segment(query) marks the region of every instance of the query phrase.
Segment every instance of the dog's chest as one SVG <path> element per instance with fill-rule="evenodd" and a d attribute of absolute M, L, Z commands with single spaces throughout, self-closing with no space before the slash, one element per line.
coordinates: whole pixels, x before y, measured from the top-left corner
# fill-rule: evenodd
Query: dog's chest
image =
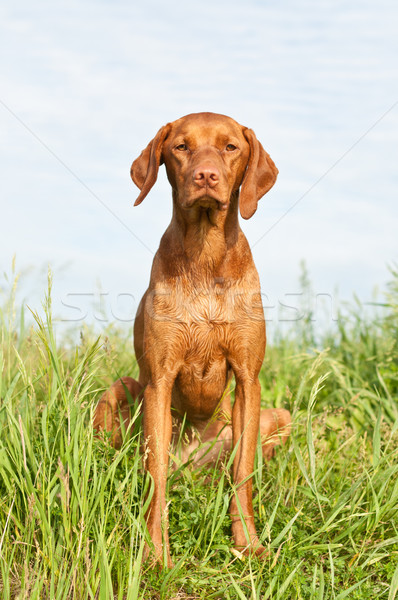
<path fill-rule="evenodd" d="M 215 279 L 208 285 L 194 286 L 192 282 L 181 279 L 173 284 L 159 284 L 153 290 L 147 305 L 147 316 L 151 323 L 151 329 L 155 337 L 162 346 L 162 354 L 173 354 L 184 360 L 185 364 L 189 364 L 206 374 L 212 362 L 222 360 L 234 349 L 238 348 L 244 340 L 255 335 L 256 321 L 262 322 L 263 316 L 260 292 L 257 286 L 252 290 L 246 285 L 234 283 L 226 284 Z"/>
<path fill-rule="evenodd" d="M 162 372 L 172 372 L 178 364 L 173 394 L 173 405 L 181 411 L 191 415 L 206 413 L 212 414 L 226 387 L 231 371 L 231 360 L 236 363 L 243 359 L 248 350 L 256 352 L 257 340 L 261 340 L 262 315 L 261 298 L 258 287 L 251 290 L 246 286 L 234 284 L 222 285 L 217 280 L 208 286 L 195 287 L 190 282 L 178 281 L 175 285 L 165 284 L 155 286 L 146 308 L 146 316 L 149 320 L 150 340 L 148 347 L 156 346 Z M 256 323 L 260 325 L 258 332 Z"/>
<path fill-rule="evenodd" d="M 241 322 L 255 313 L 261 306 L 260 290 L 256 289 L 252 290 L 246 286 L 235 284 L 225 284 L 222 279 L 216 279 L 207 285 L 194 285 L 191 281 L 179 280 L 173 284 L 160 284 L 156 286 L 151 295 L 150 302 L 148 307 L 149 317 L 159 323 L 167 324 L 179 330 L 189 337 L 191 347 L 197 342 L 198 347 L 213 347 L 219 341 L 223 343 L 227 331 L 233 329 L 237 322 Z"/>

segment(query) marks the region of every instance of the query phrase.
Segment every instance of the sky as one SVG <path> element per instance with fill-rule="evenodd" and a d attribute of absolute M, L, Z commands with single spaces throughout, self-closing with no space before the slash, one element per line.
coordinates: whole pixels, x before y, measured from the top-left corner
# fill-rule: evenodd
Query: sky
<path fill-rule="evenodd" d="M 333 322 L 340 304 L 355 294 L 364 302 L 373 300 L 375 288 L 383 291 L 390 277 L 388 266 L 397 261 L 398 55 L 398 4 L 392 0 L 367 1 L 288 0 L 277 3 L 262 0 L 182 2 L 106 0 L 6 2 L 0 7 L 0 147 L 1 207 L 0 270 L 10 274 L 13 255 L 21 275 L 19 291 L 30 307 L 38 309 L 46 291 L 46 272 L 49 264 L 54 274 L 53 305 L 60 322 L 80 325 L 93 321 L 99 330 L 114 320 L 131 326 L 140 297 L 147 287 L 153 255 L 171 216 L 171 194 L 163 169 L 155 187 L 139 207 L 132 207 L 138 191 L 129 177 L 130 165 L 162 125 L 188 113 L 206 111 L 227 114 L 254 131 L 279 168 L 279 178 L 273 189 L 261 200 L 255 217 L 241 224 L 251 246 L 260 276 L 268 320 L 274 324 L 299 302 L 300 262 L 304 260 L 312 282 L 314 307 L 322 297 L 327 319 Z"/>

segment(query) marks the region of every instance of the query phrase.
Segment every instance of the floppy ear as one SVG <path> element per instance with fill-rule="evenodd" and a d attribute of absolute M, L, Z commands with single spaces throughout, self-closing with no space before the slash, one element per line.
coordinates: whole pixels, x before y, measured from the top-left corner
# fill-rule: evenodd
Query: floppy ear
<path fill-rule="evenodd" d="M 134 161 L 131 167 L 130 173 L 133 181 L 141 191 L 134 204 L 135 207 L 142 202 L 149 192 L 155 183 L 157 178 L 159 166 L 163 163 L 162 154 L 163 144 L 170 130 L 170 124 L 167 124 L 159 130 L 155 137 L 142 152 L 140 156 Z"/>
<path fill-rule="evenodd" d="M 241 187 L 239 204 L 241 216 L 245 219 L 249 219 L 254 214 L 257 209 L 257 204 L 261 197 L 267 193 L 275 183 L 278 174 L 278 170 L 271 158 L 257 139 L 252 129 L 244 128 L 243 133 L 250 146 L 250 153 L 248 163 Z"/>

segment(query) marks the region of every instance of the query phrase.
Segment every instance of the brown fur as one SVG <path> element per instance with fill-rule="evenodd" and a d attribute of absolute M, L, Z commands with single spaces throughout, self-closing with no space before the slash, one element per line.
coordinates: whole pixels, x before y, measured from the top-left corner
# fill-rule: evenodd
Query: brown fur
<path fill-rule="evenodd" d="M 132 165 L 131 177 L 141 191 L 135 204 L 141 203 L 156 181 L 159 164 L 165 164 L 173 196 L 173 216 L 154 259 L 149 286 L 138 309 L 134 333 L 135 350 L 140 369 L 139 383 L 129 377 L 117 382 L 104 394 L 96 410 L 94 428 L 110 430 L 115 447 L 121 444 L 120 416 L 128 428 L 129 414 L 124 385 L 135 399 L 143 391 L 143 424 L 147 450 L 146 467 L 154 480 L 154 491 L 146 517 L 148 530 L 153 544 L 155 560 L 162 561 L 164 543 L 166 547 L 167 563 L 171 565 L 169 550 L 165 493 L 170 444 L 178 435 L 178 424 L 186 417 L 191 427 L 188 431 L 189 444 L 183 448 L 183 461 L 202 441 L 209 444 L 208 452 L 201 450 L 195 455 L 198 462 L 216 459 L 219 454 L 237 446 L 233 467 L 233 477 L 237 490 L 231 502 L 232 530 L 235 546 L 246 552 L 264 553 L 255 531 L 252 501 L 252 473 L 259 429 L 262 437 L 263 456 L 269 460 L 276 446 L 286 440 L 290 432 L 290 413 L 282 409 L 260 411 L 260 385 L 258 377 L 264 356 L 266 340 L 259 280 L 248 243 L 239 225 L 237 209 L 246 220 L 256 211 L 258 201 L 274 184 L 278 171 L 253 132 L 228 117 L 211 113 L 200 113 L 186 116 L 161 128 L 155 137 Z M 233 373 L 236 381 L 235 400 L 232 410 L 228 388 Z M 177 416 L 173 427 L 171 408 Z"/>

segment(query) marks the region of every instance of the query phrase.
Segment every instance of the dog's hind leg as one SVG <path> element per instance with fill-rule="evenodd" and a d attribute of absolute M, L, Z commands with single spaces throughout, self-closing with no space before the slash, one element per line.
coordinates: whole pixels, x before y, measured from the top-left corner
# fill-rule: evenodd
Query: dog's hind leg
<path fill-rule="evenodd" d="M 288 410 L 280 408 L 261 409 L 260 418 L 260 427 L 262 450 L 263 458 L 267 461 L 271 459 L 275 454 L 276 447 L 285 444 L 291 432 L 291 416 Z"/>
<path fill-rule="evenodd" d="M 137 381 L 130 377 L 122 377 L 113 383 L 111 387 L 103 394 L 95 410 L 93 422 L 93 426 L 97 433 L 103 430 L 110 433 L 110 441 L 113 446 L 117 448 L 121 447 L 123 436 L 123 428 L 126 432 L 130 424 L 131 416 L 131 400 L 140 400 L 143 390 L 143 386 Z"/>

